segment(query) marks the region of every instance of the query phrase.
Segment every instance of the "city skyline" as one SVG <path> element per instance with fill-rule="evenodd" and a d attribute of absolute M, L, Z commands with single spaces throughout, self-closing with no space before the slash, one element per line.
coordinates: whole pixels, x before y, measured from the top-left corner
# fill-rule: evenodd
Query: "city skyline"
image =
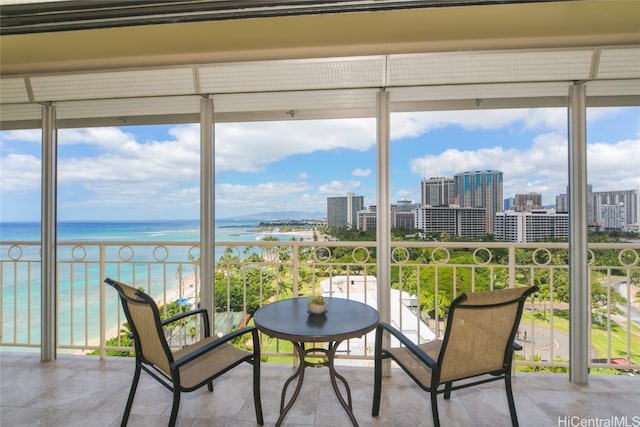
<path fill-rule="evenodd" d="M 376 205 L 375 119 L 331 120 L 216 124 L 216 218 L 224 218 L 270 211 L 325 211 L 327 197 L 344 196 L 350 191 L 363 196 L 365 206 Z M 566 108 L 412 113 L 393 113 L 391 120 L 391 200 L 421 200 L 421 180 L 441 176 L 452 176 L 462 171 L 496 169 L 504 172 L 504 199 L 519 193 L 540 192 L 545 206 L 553 204 L 557 195 L 565 192 L 567 180 Z M 113 128 L 65 129 L 59 131 L 58 220 L 198 219 L 199 214 L 199 130 L 197 125 L 166 125 Z M 594 191 L 631 190 L 640 188 L 640 177 L 636 159 L 640 159 L 640 107 L 590 108 L 587 113 L 588 179 Z M 0 136 L 0 195 L 2 199 L 0 217 L 2 221 L 38 221 L 40 214 L 40 131 L 1 131 Z"/>

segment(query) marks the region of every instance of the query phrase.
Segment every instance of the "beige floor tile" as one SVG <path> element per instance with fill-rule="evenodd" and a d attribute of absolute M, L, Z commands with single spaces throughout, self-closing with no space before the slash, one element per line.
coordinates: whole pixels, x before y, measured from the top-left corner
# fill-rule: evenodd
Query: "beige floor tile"
<path fill-rule="evenodd" d="M 0 426 L 119 426 L 133 375 L 133 358 L 112 358 L 102 361 L 95 357 L 60 355 L 55 362 L 41 363 L 37 353 L 4 352 L 0 354 Z M 570 382 L 566 374 L 518 373 L 514 381 L 514 394 L 520 425 L 524 427 L 558 426 L 558 420 L 573 416 L 586 421 L 605 418 L 640 422 L 640 377 L 590 375 L 588 386 L 578 386 Z M 370 415 L 373 390 L 372 367 L 358 367 L 352 364 L 337 368 L 350 384 L 355 415 L 361 427 L 432 427 L 429 395 L 420 389 L 401 371 L 394 369 L 392 378 L 384 378 L 380 416 L 375 418 Z M 247 427 L 256 425 L 252 389 L 252 368 L 248 365 L 242 365 L 214 381 L 214 393 L 203 389 L 183 395 L 178 420 L 179 427 Z M 509 426 L 510 420 L 503 382 L 499 381 L 487 385 L 454 391 L 450 400 L 437 397 L 442 426 Z M 285 419 L 285 427 L 339 427 L 352 425 L 336 398 L 330 383 L 327 369 L 307 369 L 300 396 Z M 143 372 L 129 421 L 129 426 L 156 427 L 168 423 L 172 394 Z M 278 417 L 281 393 L 284 382 L 293 372 L 290 366 L 266 363 L 262 365 L 261 383 L 263 412 L 266 426 L 273 427 Z M 288 397 L 292 394 L 295 387 L 295 381 L 289 386 Z"/>

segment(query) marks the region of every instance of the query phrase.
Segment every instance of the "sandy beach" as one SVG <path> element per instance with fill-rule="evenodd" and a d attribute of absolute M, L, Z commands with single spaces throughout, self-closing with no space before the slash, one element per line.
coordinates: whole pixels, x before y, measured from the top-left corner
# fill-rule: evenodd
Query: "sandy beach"
<path fill-rule="evenodd" d="M 191 303 L 195 303 L 197 290 L 196 283 L 196 277 L 195 273 L 183 274 L 182 283 L 182 287 L 178 283 L 175 289 L 167 293 L 166 300 L 161 296 L 155 299 L 156 302 L 159 306 L 167 303 L 173 302 L 179 300 L 187 300 Z"/>

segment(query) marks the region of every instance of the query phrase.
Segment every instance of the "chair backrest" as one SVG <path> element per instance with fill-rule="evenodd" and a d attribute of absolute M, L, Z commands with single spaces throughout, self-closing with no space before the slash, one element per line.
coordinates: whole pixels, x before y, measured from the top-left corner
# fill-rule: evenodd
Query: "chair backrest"
<path fill-rule="evenodd" d="M 168 375 L 171 375 L 170 363 L 174 360 L 165 338 L 158 309 L 154 300 L 145 293 L 126 284 L 108 278 L 104 281 L 118 291 L 124 312 L 134 337 L 136 356 L 158 367 Z"/>
<path fill-rule="evenodd" d="M 526 298 L 538 288 L 534 286 L 463 294 L 454 300 L 449 310 L 446 330 L 438 362 L 440 369 L 440 383 L 466 378 L 485 373 L 500 371 L 509 365 L 509 360 L 512 356 L 512 346 L 519 323 Z"/>

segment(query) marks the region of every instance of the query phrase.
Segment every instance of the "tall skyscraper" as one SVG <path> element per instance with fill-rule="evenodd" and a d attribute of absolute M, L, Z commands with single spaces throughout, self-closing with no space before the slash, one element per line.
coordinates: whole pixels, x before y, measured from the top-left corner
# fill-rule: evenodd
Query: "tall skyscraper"
<path fill-rule="evenodd" d="M 433 207 L 448 206 L 456 204 L 455 197 L 455 187 L 453 178 L 437 177 L 433 177 L 429 179 L 421 181 L 421 199 L 422 207 L 428 206 Z"/>
<path fill-rule="evenodd" d="M 361 196 L 357 196 L 353 193 L 347 193 L 347 197 L 327 197 L 327 224 L 329 227 L 350 228 L 356 229 L 358 222 L 358 212 L 364 209 L 364 198 Z"/>
<path fill-rule="evenodd" d="M 486 208 L 487 233 L 493 233 L 495 216 L 497 212 L 503 212 L 503 172 L 495 170 L 486 170 L 482 171 L 470 171 L 458 173 L 454 177 L 456 193 L 460 207 L 475 208 Z"/>

